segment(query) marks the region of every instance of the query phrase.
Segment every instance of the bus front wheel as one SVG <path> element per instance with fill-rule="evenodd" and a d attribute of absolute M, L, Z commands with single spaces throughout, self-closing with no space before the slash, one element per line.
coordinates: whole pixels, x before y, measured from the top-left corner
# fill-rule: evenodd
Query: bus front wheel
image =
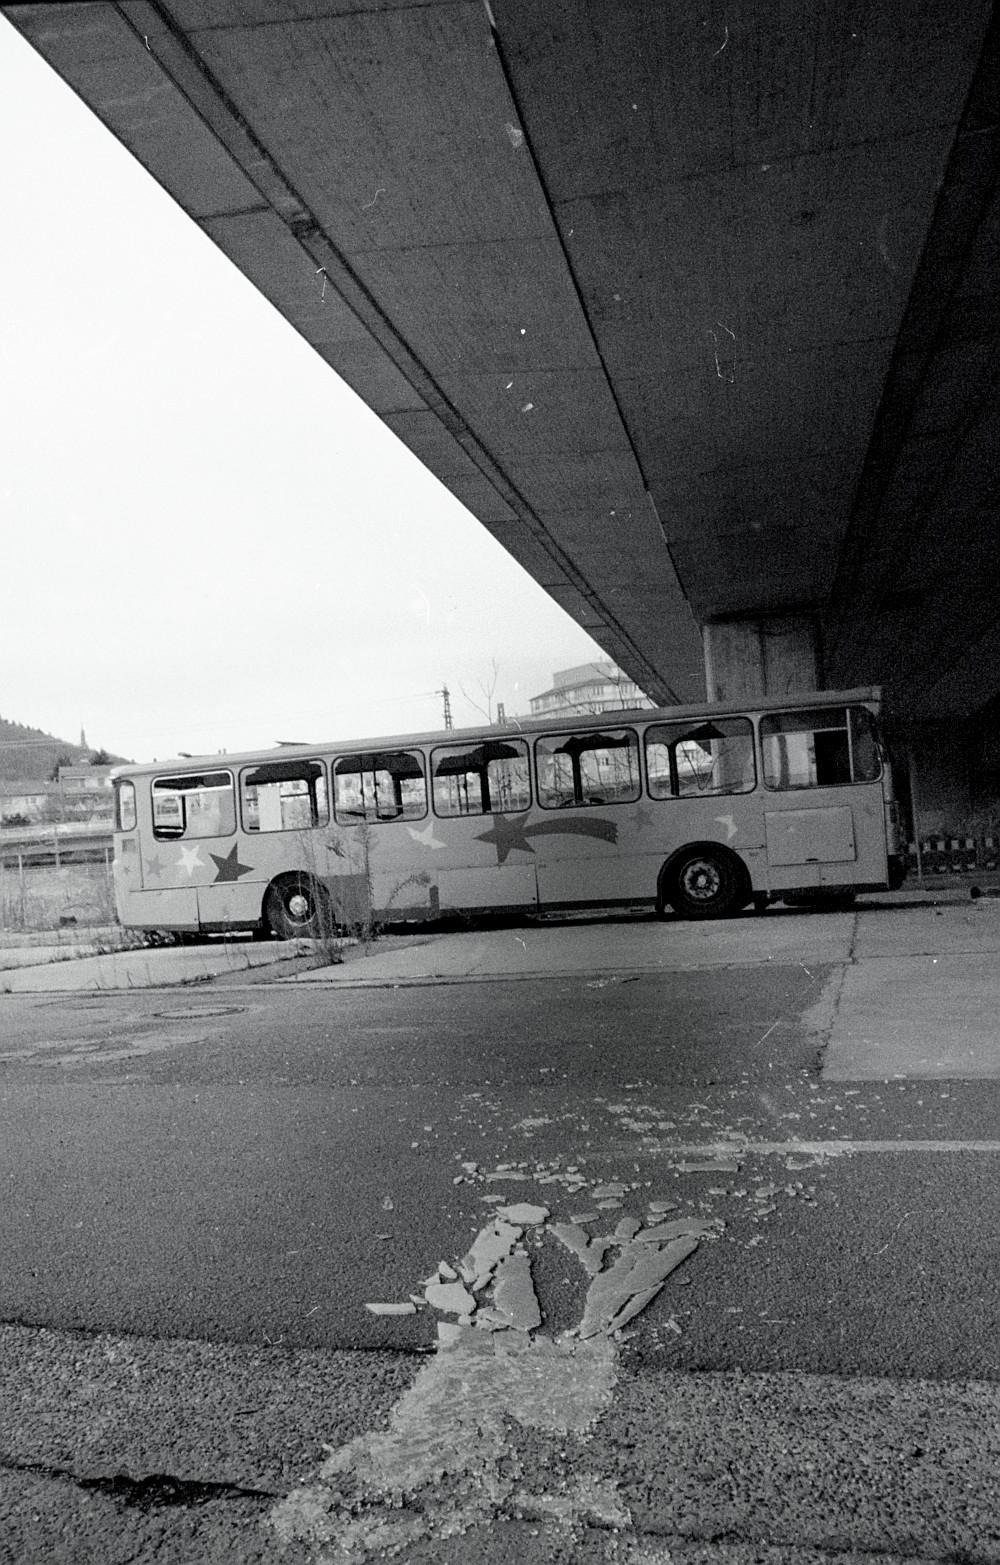
<path fill-rule="evenodd" d="M 276 939 L 287 940 L 298 938 L 317 939 L 330 932 L 327 900 L 321 886 L 310 876 L 303 874 L 289 874 L 275 881 L 269 888 L 264 901 L 264 920 Z"/>
<path fill-rule="evenodd" d="M 728 916 L 745 906 L 751 895 L 751 887 L 744 866 L 731 852 L 712 844 L 690 846 L 677 854 L 664 869 L 660 902 L 667 901 L 682 918 L 703 919 Z"/>

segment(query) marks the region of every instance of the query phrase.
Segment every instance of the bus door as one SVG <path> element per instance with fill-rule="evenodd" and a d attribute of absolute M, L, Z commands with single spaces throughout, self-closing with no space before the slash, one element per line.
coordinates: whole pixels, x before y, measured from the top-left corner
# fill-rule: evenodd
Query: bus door
<path fill-rule="evenodd" d="M 236 806 L 232 773 L 226 769 L 158 777 L 151 782 L 152 847 L 142 853 L 141 874 L 147 905 L 142 913 L 144 922 L 166 928 L 196 929 L 206 918 L 201 903 L 212 892 L 222 873 L 219 867 L 232 852 L 236 829 Z"/>
<path fill-rule="evenodd" d="M 535 855 L 540 905 L 545 906 L 649 899 L 650 868 L 637 848 L 636 816 L 642 802 L 638 736 L 632 729 L 605 729 L 544 735 L 535 741 L 538 814 L 528 829 Z"/>
<path fill-rule="evenodd" d="M 423 752 L 416 748 L 366 751 L 340 756 L 333 763 L 334 818 L 333 851 L 340 863 L 340 871 L 370 899 L 370 911 L 381 917 L 427 917 L 435 910 L 434 877 L 435 847 L 439 847 L 429 815 Z"/>
<path fill-rule="evenodd" d="M 435 748 L 430 758 L 435 829 L 444 846 L 435 856 L 438 893 L 441 908 L 474 910 L 533 909 L 537 904 L 537 880 L 532 840 L 526 833 L 531 802 L 528 746 L 522 739 L 505 737 L 478 740 Z"/>
<path fill-rule="evenodd" d="M 770 889 L 819 887 L 886 882 L 887 866 L 881 758 L 874 718 L 865 706 L 838 706 L 767 714 L 759 720 L 765 794 L 764 816 Z"/>

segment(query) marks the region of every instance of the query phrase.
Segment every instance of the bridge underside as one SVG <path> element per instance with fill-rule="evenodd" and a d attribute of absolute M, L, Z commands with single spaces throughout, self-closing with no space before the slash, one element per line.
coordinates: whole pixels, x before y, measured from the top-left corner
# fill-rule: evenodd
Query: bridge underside
<path fill-rule="evenodd" d="M 885 683 L 911 719 L 975 711 L 1000 689 L 999 532 L 994 519 L 999 417 L 998 35 L 987 0 L 784 0 L 738 0 L 715 12 L 687 0 L 456 0 L 138 0 L 122 4 L 3 6 L 4 13 L 329 364 L 556 599 L 655 697 L 697 698 L 705 690 L 700 627 L 726 619 L 813 624 L 826 684 Z"/>

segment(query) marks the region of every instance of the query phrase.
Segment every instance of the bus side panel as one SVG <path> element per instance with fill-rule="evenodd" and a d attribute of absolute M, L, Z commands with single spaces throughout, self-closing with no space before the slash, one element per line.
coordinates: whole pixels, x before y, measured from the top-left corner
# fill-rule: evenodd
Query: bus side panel
<path fill-rule="evenodd" d="M 197 886 L 198 919 L 202 925 L 215 927 L 247 928 L 254 926 L 260 919 L 264 886 L 258 882 L 242 881 L 238 883 L 216 883 Z"/>
<path fill-rule="evenodd" d="M 766 793 L 765 817 L 768 854 L 768 889 L 773 891 L 887 883 L 888 869 L 886 855 L 883 797 L 880 782 L 866 785 Z"/>
<path fill-rule="evenodd" d="M 412 827 L 400 822 L 372 826 L 367 877 L 370 883 L 372 904 L 377 916 L 390 921 L 408 916 L 431 917 L 437 900 L 432 856 L 428 849 L 438 823 L 426 820 Z"/>
<path fill-rule="evenodd" d="M 888 884 L 889 876 L 885 822 L 884 798 L 881 782 L 870 785 L 856 785 L 852 790 L 851 806 L 856 848 L 856 856 L 848 883 L 866 884 Z M 839 864 L 824 862 L 820 866 L 819 882 L 821 887 L 844 884 Z"/>
<path fill-rule="evenodd" d="M 495 908 L 535 908 L 538 900 L 536 873 L 534 864 L 508 864 L 440 870 L 437 881 L 441 909 L 474 911 Z"/>
<path fill-rule="evenodd" d="M 534 839 L 539 901 L 541 906 L 655 900 L 657 875 L 662 861 L 642 852 L 635 830 L 630 828 L 629 816 L 635 814 L 635 805 L 595 808 L 585 811 L 540 812 L 533 820 L 539 835 Z"/>
<path fill-rule="evenodd" d="M 448 817 L 434 816 L 432 833 L 424 839 L 427 845 L 425 863 L 440 908 L 450 910 L 533 909 L 537 906 L 536 861 L 522 830 L 528 814 L 505 815 L 499 813 Z"/>
<path fill-rule="evenodd" d="M 123 926 L 189 932 L 197 932 L 199 925 L 197 890 L 193 887 L 156 890 L 146 890 L 126 893 L 120 904 L 119 916 Z"/>

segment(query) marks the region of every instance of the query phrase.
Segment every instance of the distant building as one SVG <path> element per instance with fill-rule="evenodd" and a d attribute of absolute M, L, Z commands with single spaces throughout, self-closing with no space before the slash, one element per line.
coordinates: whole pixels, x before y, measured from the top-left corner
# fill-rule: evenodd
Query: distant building
<path fill-rule="evenodd" d="M 62 821 L 85 821 L 93 824 L 110 823 L 113 815 L 113 794 L 110 765 L 66 765 L 58 767 L 58 780 L 25 779 L 0 780 L 0 824 L 35 824 Z"/>
<path fill-rule="evenodd" d="M 51 781 L 27 779 L 0 780 L 0 824 L 23 823 L 37 824 L 60 818 L 62 813 L 62 797 L 58 783 Z"/>
<path fill-rule="evenodd" d="M 580 714 L 594 714 L 629 708 L 648 708 L 654 705 L 632 680 L 609 659 L 580 665 L 554 673 L 552 687 L 529 700 L 531 716 L 552 716 L 564 711 Z"/>
<path fill-rule="evenodd" d="M 112 765 L 82 764 L 61 766 L 58 770 L 58 787 L 65 819 L 111 820 L 113 812 L 113 792 L 111 779 Z"/>

